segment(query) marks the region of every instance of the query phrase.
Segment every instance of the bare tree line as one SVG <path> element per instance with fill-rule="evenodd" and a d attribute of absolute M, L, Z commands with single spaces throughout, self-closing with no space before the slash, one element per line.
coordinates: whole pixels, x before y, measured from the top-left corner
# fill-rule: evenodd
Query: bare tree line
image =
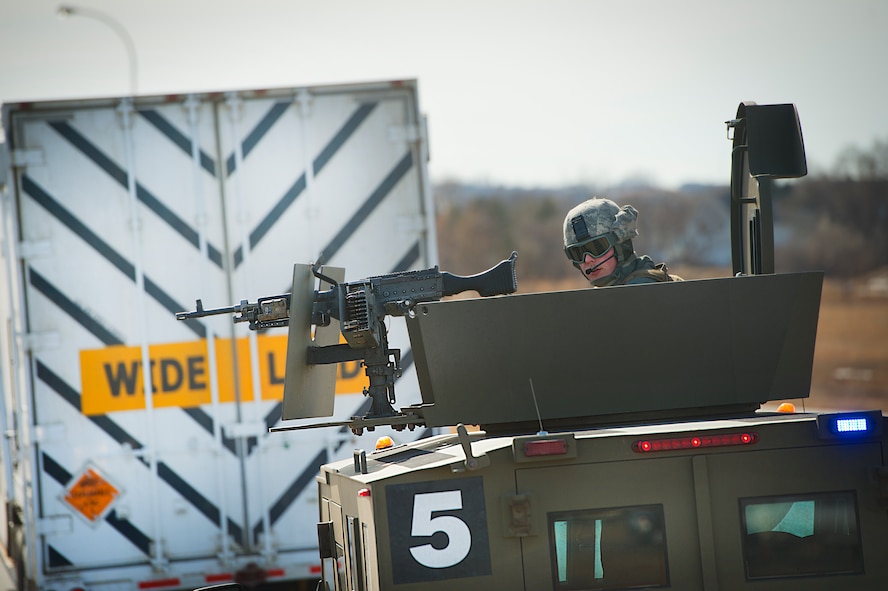
<path fill-rule="evenodd" d="M 674 266 L 730 266 L 730 199 L 728 186 L 688 186 L 676 192 L 644 186 L 598 190 L 588 187 L 567 187 L 555 189 L 524 189 L 469 185 L 452 182 L 435 185 L 438 240 L 442 268 L 459 273 L 471 273 L 506 258 L 513 249 L 519 252 L 519 267 L 523 278 L 558 280 L 569 276 L 574 272 L 562 252 L 562 221 L 568 209 L 594 194 L 635 206 L 639 211 L 639 236 L 633 241 L 637 251 Z M 855 276 L 888 266 L 888 141 L 876 141 L 870 149 L 847 148 L 830 171 L 791 181 L 777 181 L 774 192 L 775 246 L 777 271 L 822 270 L 835 277 Z"/>

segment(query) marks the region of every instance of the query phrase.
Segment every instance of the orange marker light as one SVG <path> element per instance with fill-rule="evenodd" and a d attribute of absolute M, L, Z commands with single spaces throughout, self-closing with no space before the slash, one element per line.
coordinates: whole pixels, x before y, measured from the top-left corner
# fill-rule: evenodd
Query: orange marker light
<path fill-rule="evenodd" d="M 776 412 L 785 413 L 796 413 L 795 405 L 789 402 L 784 402 L 779 405 Z"/>
<path fill-rule="evenodd" d="M 393 439 L 389 436 L 382 436 L 377 439 L 375 446 L 377 450 L 386 449 L 392 447 L 394 443 Z"/>

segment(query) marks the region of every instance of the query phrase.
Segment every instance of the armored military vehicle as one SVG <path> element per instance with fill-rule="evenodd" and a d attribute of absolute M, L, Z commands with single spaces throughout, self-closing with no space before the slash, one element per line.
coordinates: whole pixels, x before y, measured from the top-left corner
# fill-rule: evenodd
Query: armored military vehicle
<path fill-rule="evenodd" d="M 284 419 L 329 416 L 334 394 L 323 366 L 350 353 L 367 360 L 372 410 L 343 424 L 357 432 L 382 426 L 443 428 L 445 433 L 399 446 L 380 439 L 377 450 L 354 450 L 355 457 L 323 466 L 318 477 L 319 507 L 320 588 L 339 591 L 471 589 L 580 590 L 659 588 L 698 590 L 884 589 L 888 579 L 888 482 L 886 420 L 880 412 L 806 413 L 764 412 L 764 402 L 808 397 L 823 273 L 775 274 L 770 197 L 772 179 L 806 175 L 805 156 L 796 106 L 743 103 L 727 126 L 734 140 L 731 185 L 733 277 L 486 298 L 441 300 L 440 278 L 420 291 L 413 277 L 400 277 L 390 289 L 384 276 L 358 284 L 339 284 L 321 269 L 297 265 L 285 320 L 290 327 Z M 388 314 L 405 315 L 423 402 L 396 410 L 391 406 L 400 357 L 385 341 L 382 320 Z M 276 429 L 297 429 L 334 424 L 297 422 Z M 312 272 L 333 287 L 314 290 Z M 336 345 L 340 330 L 349 344 Z M 498 287 L 485 295 L 515 291 Z"/>

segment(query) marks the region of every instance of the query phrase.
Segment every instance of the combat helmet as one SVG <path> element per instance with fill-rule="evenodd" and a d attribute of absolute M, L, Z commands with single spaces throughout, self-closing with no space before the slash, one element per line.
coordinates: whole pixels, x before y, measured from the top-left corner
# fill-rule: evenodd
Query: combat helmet
<path fill-rule="evenodd" d="M 570 209 L 565 218 L 563 227 L 564 237 L 564 251 L 570 261 L 578 268 L 587 252 L 597 257 L 613 246 L 618 263 L 622 265 L 635 253 L 631 241 L 638 233 L 636 229 L 637 210 L 630 205 L 620 206 L 608 199 L 594 197 Z"/>

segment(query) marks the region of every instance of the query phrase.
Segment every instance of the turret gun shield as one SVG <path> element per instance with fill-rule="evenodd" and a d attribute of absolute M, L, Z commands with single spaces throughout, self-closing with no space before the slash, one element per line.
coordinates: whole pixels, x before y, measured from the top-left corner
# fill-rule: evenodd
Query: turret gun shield
<path fill-rule="evenodd" d="M 308 364 L 306 359 L 308 348 L 334 345 L 339 342 L 340 321 L 332 317 L 328 326 L 317 326 L 312 336 L 312 310 L 315 297 L 315 281 L 311 265 L 295 264 L 294 268 L 289 317 L 287 357 L 282 416 L 283 420 L 329 416 L 333 415 L 335 392 L 336 364 Z M 324 276 L 338 282 L 344 281 L 345 272 L 344 268 L 324 267 Z M 332 286 L 322 280 L 322 290 Z"/>

